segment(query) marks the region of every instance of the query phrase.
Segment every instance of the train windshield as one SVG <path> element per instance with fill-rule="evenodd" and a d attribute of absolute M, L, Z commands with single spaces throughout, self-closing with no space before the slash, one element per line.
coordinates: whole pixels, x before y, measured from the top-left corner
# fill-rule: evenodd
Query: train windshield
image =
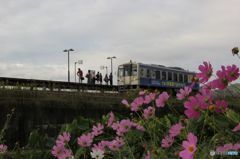
<path fill-rule="evenodd" d="M 124 75 L 124 67 L 122 65 L 118 67 L 118 75 L 119 77 L 123 77 Z"/>
<path fill-rule="evenodd" d="M 137 76 L 137 65 L 135 64 L 124 64 L 126 65 L 122 65 L 118 67 L 118 75 L 119 77 L 128 76 Z"/>

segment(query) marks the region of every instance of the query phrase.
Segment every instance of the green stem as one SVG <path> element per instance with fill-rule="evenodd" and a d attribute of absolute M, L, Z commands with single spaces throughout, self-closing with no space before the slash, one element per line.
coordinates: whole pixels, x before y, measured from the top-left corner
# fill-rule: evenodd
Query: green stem
<path fill-rule="evenodd" d="M 132 159 L 135 159 L 134 155 L 129 144 L 128 143 L 127 141 L 126 144 L 132 157 L 134 158 Z"/>
<path fill-rule="evenodd" d="M 5 122 L 0 134 L 0 141 L 1 143 L 4 141 L 2 141 L 5 135 L 6 130 L 7 130 L 11 119 L 14 113 L 15 109 L 12 109 L 10 114 L 7 114 L 7 117 L 6 122 Z"/>

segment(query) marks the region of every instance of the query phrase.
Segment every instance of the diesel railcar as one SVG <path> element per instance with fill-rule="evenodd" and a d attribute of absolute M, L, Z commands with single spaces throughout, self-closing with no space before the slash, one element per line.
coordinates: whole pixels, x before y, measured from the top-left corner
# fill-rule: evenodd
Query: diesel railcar
<path fill-rule="evenodd" d="M 119 65 L 118 68 L 118 86 L 124 88 L 157 88 L 166 89 L 170 90 L 175 91 L 185 86 L 193 84 L 192 83 L 192 81 L 195 76 L 195 73 L 187 70 L 185 70 L 179 67 L 167 67 L 162 65 L 148 64 L 132 62 L 130 60 L 130 62 L 123 64 Z M 196 83 L 193 85 L 193 89 L 199 89 L 199 85 L 200 84 Z"/>

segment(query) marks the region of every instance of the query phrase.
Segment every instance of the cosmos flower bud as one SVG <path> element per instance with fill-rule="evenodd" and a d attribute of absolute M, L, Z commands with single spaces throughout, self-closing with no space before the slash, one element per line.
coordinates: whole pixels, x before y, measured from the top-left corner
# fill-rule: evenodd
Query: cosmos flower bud
<path fill-rule="evenodd" d="M 239 48 L 238 47 L 234 47 L 232 50 L 232 52 L 233 56 L 238 54 L 239 50 Z"/>

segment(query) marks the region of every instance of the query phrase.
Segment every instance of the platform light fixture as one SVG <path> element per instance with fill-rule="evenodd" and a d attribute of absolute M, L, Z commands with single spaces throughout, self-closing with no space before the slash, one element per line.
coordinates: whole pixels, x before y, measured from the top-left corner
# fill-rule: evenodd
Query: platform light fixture
<path fill-rule="evenodd" d="M 71 55 L 69 55 L 71 51 L 75 51 L 72 49 L 67 49 L 63 50 L 63 52 L 67 52 L 68 54 L 68 82 L 70 82 L 70 65 L 69 56 Z"/>

